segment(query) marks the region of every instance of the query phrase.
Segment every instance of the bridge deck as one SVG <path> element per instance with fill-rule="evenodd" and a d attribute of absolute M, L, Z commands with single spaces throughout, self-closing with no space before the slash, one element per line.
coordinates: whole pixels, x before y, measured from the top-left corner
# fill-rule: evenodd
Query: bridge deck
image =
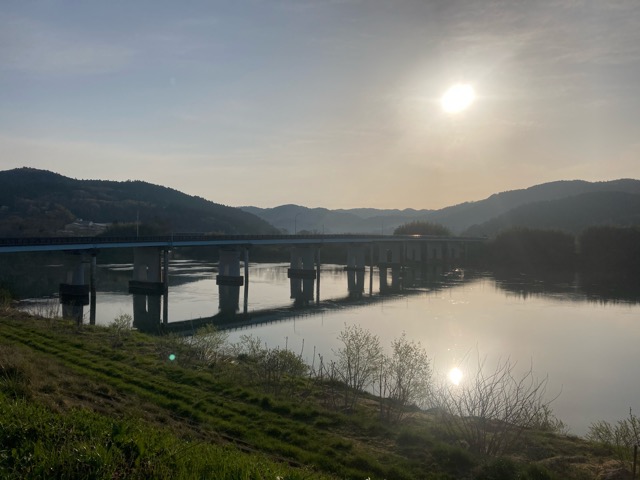
<path fill-rule="evenodd" d="M 20 238 L 0 238 L 0 253 L 32 252 L 43 251 L 94 251 L 104 249 L 142 247 L 174 248 L 181 247 L 206 246 L 216 246 L 221 247 L 228 246 L 295 245 L 349 244 L 354 243 L 362 244 L 392 242 L 484 242 L 486 238 L 467 237 L 419 236 L 421 235 L 404 236 L 341 234 L 339 235 L 175 235 L 144 237 L 42 237 Z"/>

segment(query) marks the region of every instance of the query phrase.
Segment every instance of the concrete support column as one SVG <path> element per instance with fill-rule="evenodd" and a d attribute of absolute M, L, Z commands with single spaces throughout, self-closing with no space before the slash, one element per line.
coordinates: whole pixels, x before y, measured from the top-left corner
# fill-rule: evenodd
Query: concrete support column
<path fill-rule="evenodd" d="M 244 277 L 240 275 L 240 251 L 234 247 L 227 249 L 220 249 L 219 253 L 218 274 L 216 277 L 216 282 L 218 286 L 219 296 L 219 308 L 221 313 L 229 315 L 235 315 L 239 308 L 239 302 L 240 286 L 244 285 L 245 281 Z M 245 269 L 249 267 L 245 266 Z"/>
<path fill-rule="evenodd" d="M 423 255 L 422 248 L 423 244 L 413 241 L 405 243 L 405 258 L 407 262 L 414 263 L 419 263 L 423 261 Z"/>
<path fill-rule="evenodd" d="M 161 249 L 154 247 L 140 247 L 138 248 L 134 248 L 134 263 L 133 280 L 152 282 L 162 282 L 161 265 Z"/>
<path fill-rule="evenodd" d="M 218 285 L 227 285 L 242 286 L 244 283 L 244 279 L 240 274 L 240 252 L 235 249 L 221 249 L 219 253 L 218 276 L 217 274 L 216 281 Z"/>
<path fill-rule="evenodd" d="M 68 318 L 75 319 L 79 325 L 83 323 L 83 307 L 91 302 L 89 296 L 90 290 L 90 286 L 85 283 L 85 272 L 87 261 L 80 255 L 73 255 L 71 263 L 66 275 L 66 282 L 59 284 L 59 300 L 62 305 L 63 318 Z"/>
<path fill-rule="evenodd" d="M 403 261 L 403 244 L 399 242 L 398 243 L 382 242 L 378 244 L 379 248 L 378 263 L 380 264 L 393 265 L 395 264 L 400 265 Z"/>
<path fill-rule="evenodd" d="M 169 250 L 164 248 L 163 253 L 163 270 L 162 274 L 163 286 L 163 293 L 162 316 L 162 320 L 164 325 L 168 325 L 168 298 L 169 276 Z"/>
<path fill-rule="evenodd" d="M 321 265 L 320 252 L 320 248 L 317 248 L 316 251 L 316 303 L 319 304 L 320 300 L 320 277 Z"/>
<path fill-rule="evenodd" d="M 434 262 L 442 262 L 444 259 L 444 246 L 442 242 L 432 242 L 427 245 L 428 258 Z"/>
<path fill-rule="evenodd" d="M 374 246 L 373 242 L 370 246 L 370 256 L 369 277 L 369 296 L 372 296 L 373 283 L 373 279 L 374 257 Z"/>
<path fill-rule="evenodd" d="M 291 262 L 288 271 L 288 278 L 290 279 L 291 297 L 295 300 L 295 304 L 306 305 L 313 300 L 314 294 L 314 282 L 318 274 L 315 269 L 316 255 L 316 247 L 309 246 L 303 247 L 293 247 L 291 253 Z"/>
<path fill-rule="evenodd" d="M 379 253 L 378 257 L 379 261 L 380 277 L 380 292 L 397 290 L 401 289 L 401 273 L 404 260 L 404 244 L 401 242 L 381 242 L 379 245 Z M 389 285 L 387 277 L 387 269 L 391 270 L 391 285 Z"/>
<path fill-rule="evenodd" d="M 244 247 L 244 257 L 243 261 L 244 267 L 244 285 L 243 306 L 243 310 L 244 314 L 248 314 L 248 305 L 249 283 L 249 251 L 248 247 Z"/>
<path fill-rule="evenodd" d="M 379 269 L 379 280 L 380 284 L 379 289 L 380 289 L 380 293 L 384 293 L 388 291 L 389 289 L 388 281 L 387 276 L 387 268 L 384 266 L 380 266 Z"/>
<path fill-rule="evenodd" d="M 349 245 L 347 251 L 347 265 L 344 270 L 365 270 L 366 266 L 366 251 L 364 245 Z"/>
<path fill-rule="evenodd" d="M 137 294 L 133 293 L 133 327 L 140 331 L 150 333 L 157 333 L 160 329 L 160 325 L 162 312 L 161 299 L 161 295 L 157 294 Z"/>
<path fill-rule="evenodd" d="M 364 274 L 366 267 L 366 251 L 364 245 L 349 245 L 347 251 L 347 265 L 344 269 L 348 272 L 347 279 L 349 296 L 355 298 L 360 298 L 364 291 Z"/>
<path fill-rule="evenodd" d="M 90 281 L 89 285 L 90 289 L 90 325 L 95 325 L 96 319 L 96 280 L 97 260 L 97 256 L 94 252 L 91 256 L 90 265 Z"/>
<path fill-rule="evenodd" d="M 163 249 L 155 247 L 139 247 L 134 249 L 133 277 L 129 284 L 129 293 L 140 294 L 154 294 L 161 295 L 164 291 L 165 286 L 163 282 L 162 267 L 162 253 Z"/>

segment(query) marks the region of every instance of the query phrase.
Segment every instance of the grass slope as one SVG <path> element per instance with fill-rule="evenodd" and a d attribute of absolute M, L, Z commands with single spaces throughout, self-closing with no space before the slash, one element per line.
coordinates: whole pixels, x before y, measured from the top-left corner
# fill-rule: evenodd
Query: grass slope
<path fill-rule="evenodd" d="M 269 393 L 247 379 L 237 362 L 226 362 L 206 367 L 188 359 L 169 338 L 156 338 L 134 332 L 92 327 L 77 328 L 66 321 L 34 319 L 13 312 L 0 319 L 0 478 L 142 478 L 319 479 L 323 478 L 452 479 L 477 478 L 574 479 L 597 478 L 608 463 L 607 452 L 576 438 L 563 437 L 536 431 L 526 436 L 517 458 L 487 459 L 472 453 L 445 435 L 432 416 L 420 412 L 410 416 L 409 421 L 395 426 L 380 422 L 374 407 L 366 403 L 349 415 L 327 408 L 312 381 L 304 378 L 293 379 L 279 394 Z M 169 352 L 178 352 L 177 361 L 168 360 Z"/>

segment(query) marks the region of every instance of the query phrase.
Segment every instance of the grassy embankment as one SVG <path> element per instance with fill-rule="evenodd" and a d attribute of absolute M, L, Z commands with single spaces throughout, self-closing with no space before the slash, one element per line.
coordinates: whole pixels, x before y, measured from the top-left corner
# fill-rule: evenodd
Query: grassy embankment
<path fill-rule="evenodd" d="M 96 327 L 77 328 L 70 321 L 36 319 L 8 311 L 0 317 L 0 478 L 151 478 L 294 479 L 349 478 L 358 479 L 503 479 L 594 479 L 615 465 L 605 450 L 577 438 L 536 431 L 527 432 L 515 448 L 516 455 L 494 459 L 473 452 L 445 433 L 434 416 L 423 412 L 411 412 L 402 423 L 391 424 L 380 421 L 373 399 L 362 401 L 355 412 L 345 413 L 328 406 L 317 381 L 305 377 L 282 379 L 277 388 L 266 388 L 263 381 L 249 375 L 242 361 L 222 361 L 206 366 L 193 358 L 173 337 L 156 338 L 133 332 Z M 175 362 L 168 359 L 171 352 L 178 352 Z"/>

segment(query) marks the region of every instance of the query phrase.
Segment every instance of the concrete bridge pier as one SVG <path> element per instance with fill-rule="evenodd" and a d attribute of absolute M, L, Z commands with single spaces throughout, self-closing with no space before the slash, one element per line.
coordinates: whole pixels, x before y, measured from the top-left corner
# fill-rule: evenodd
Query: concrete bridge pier
<path fill-rule="evenodd" d="M 427 254 L 427 262 L 430 264 L 441 264 L 446 263 L 447 251 L 447 246 L 446 242 L 430 242 L 427 246 L 426 252 Z"/>
<path fill-rule="evenodd" d="M 239 309 L 239 299 L 240 287 L 245 285 L 245 278 L 240 275 L 240 251 L 236 248 L 227 248 L 219 250 L 218 274 L 216 277 L 216 284 L 218 285 L 219 297 L 219 309 L 221 313 L 232 315 L 236 313 Z M 248 269 L 248 259 L 245 263 L 245 275 Z"/>
<path fill-rule="evenodd" d="M 349 297 L 352 298 L 362 298 L 364 292 L 365 270 L 347 270 L 348 289 Z"/>
<path fill-rule="evenodd" d="M 221 249 L 219 252 L 218 275 L 216 277 L 216 281 L 217 285 L 221 285 L 240 286 L 244 285 L 244 277 L 240 275 L 240 250 L 233 248 L 235 249 Z"/>
<path fill-rule="evenodd" d="M 378 264 L 380 272 L 380 293 L 401 290 L 401 274 L 404 257 L 404 246 L 402 242 L 380 243 L 379 246 Z M 388 270 L 391 272 L 391 284 L 389 284 L 387 276 Z"/>
<path fill-rule="evenodd" d="M 86 282 L 85 276 L 86 266 L 88 262 L 81 254 L 75 255 L 67 272 L 65 282 L 59 285 L 59 300 L 62 307 L 62 312 L 63 318 L 75 319 L 79 326 L 83 323 L 84 306 L 90 304 L 90 286 Z"/>
<path fill-rule="evenodd" d="M 90 279 L 89 283 L 90 291 L 90 325 L 95 325 L 96 319 L 96 281 L 97 259 L 97 255 L 95 252 L 91 254 L 90 263 Z"/>
<path fill-rule="evenodd" d="M 162 319 L 164 323 L 168 323 L 168 287 L 169 265 L 169 250 L 156 247 L 138 247 L 134 249 L 134 256 L 132 280 L 129 281 L 129 293 L 136 295 L 149 296 L 163 296 L 162 308 Z"/>
<path fill-rule="evenodd" d="M 460 262 L 464 260 L 465 245 L 460 242 L 449 242 L 447 246 L 448 260 L 451 266 L 459 266 Z"/>
<path fill-rule="evenodd" d="M 404 254 L 405 262 L 408 264 L 418 264 L 424 262 L 424 251 L 425 243 L 421 242 L 405 242 Z"/>
<path fill-rule="evenodd" d="M 288 278 L 290 279 L 291 297 L 294 301 L 295 305 L 307 305 L 314 300 L 314 283 L 319 273 L 315 268 L 316 258 L 319 264 L 319 257 L 316 253 L 316 247 L 293 247 L 291 251 L 291 262 L 288 271 Z"/>
<path fill-rule="evenodd" d="M 158 332 L 160 328 L 162 309 L 162 295 L 158 294 L 139 294 L 133 294 L 133 327 L 143 332 L 152 333 Z"/>
<path fill-rule="evenodd" d="M 243 262 L 244 268 L 244 277 L 245 279 L 244 284 L 243 307 L 243 313 L 246 314 L 248 313 L 248 305 L 249 283 L 249 251 L 248 247 L 245 247 L 243 252 L 244 254 Z"/>
<path fill-rule="evenodd" d="M 139 247 L 134 249 L 134 256 L 132 280 L 129 281 L 129 293 L 140 294 L 162 294 L 164 289 L 162 266 L 162 256 L 163 249 L 154 247 Z M 166 264 L 164 269 L 168 269 L 168 264 Z M 165 278 L 169 271 L 165 271 Z"/>
<path fill-rule="evenodd" d="M 349 296 L 353 298 L 361 298 L 364 292 L 364 275 L 366 267 L 366 251 L 364 245 L 350 245 L 347 250 L 347 266 L 344 268 L 347 272 L 348 288 Z"/>

